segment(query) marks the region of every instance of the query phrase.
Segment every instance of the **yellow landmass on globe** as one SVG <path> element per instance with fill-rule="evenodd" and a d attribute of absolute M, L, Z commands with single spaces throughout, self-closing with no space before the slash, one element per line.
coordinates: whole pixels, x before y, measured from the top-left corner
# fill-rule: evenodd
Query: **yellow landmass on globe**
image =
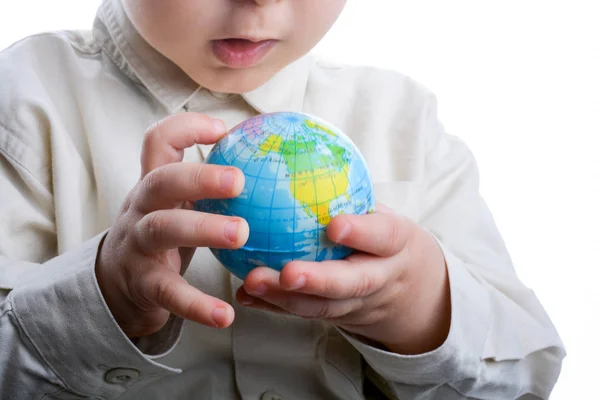
<path fill-rule="evenodd" d="M 349 183 L 347 174 L 348 170 L 348 166 L 344 166 L 341 170 L 321 169 L 314 170 L 314 176 L 309 176 L 302 179 L 294 179 L 294 176 L 290 181 L 291 188 L 294 198 L 297 200 L 317 218 L 320 224 L 327 225 L 331 220 L 330 208 L 331 202 L 345 194 L 348 198 L 347 194 Z"/>
<path fill-rule="evenodd" d="M 263 156 L 270 152 L 280 153 L 281 149 L 281 146 L 283 142 L 283 138 L 278 135 L 270 135 L 261 143 L 259 147 L 260 151 L 259 156 Z"/>
<path fill-rule="evenodd" d="M 308 128 L 313 129 L 318 129 L 332 136 L 337 136 L 335 132 L 334 132 L 330 129 L 316 122 L 311 120 L 307 120 L 305 123 Z"/>
<path fill-rule="evenodd" d="M 295 142 L 291 140 L 286 140 L 278 135 L 270 135 L 260 144 L 257 156 L 264 156 L 270 153 L 280 154 L 285 161 L 289 172 L 290 188 L 293 196 L 302 206 L 307 214 L 316 216 L 320 224 L 326 225 L 332 220 L 330 206 L 333 201 L 345 195 L 349 200 L 348 164 L 343 162 L 340 151 L 336 151 L 335 145 L 330 144 L 333 150 L 328 154 L 313 153 L 315 142 Z M 315 123 L 307 122 L 309 128 L 318 128 L 332 135 L 336 135 L 331 131 Z M 307 151 L 297 153 L 287 151 L 283 149 L 296 149 L 297 146 Z M 340 163 L 343 167 L 339 168 Z"/>

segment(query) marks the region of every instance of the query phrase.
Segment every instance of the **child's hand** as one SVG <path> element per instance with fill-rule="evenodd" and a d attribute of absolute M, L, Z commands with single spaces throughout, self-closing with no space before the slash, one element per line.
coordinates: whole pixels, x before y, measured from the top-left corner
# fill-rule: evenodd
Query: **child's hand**
<path fill-rule="evenodd" d="M 117 219 L 108 233 L 99 251 L 96 273 L 100 288 L 111 311 L 124 332 L 130 337 L 139 337 L 151 334 L 163 327 L 171 313 L 209 326 L 226 327 L 233 321 L 233 308 L 227 303 L 205 294 L 188 284 L 181 275 L 191 260 L 195 247 L 238 248 L 244 244 L 248 236 L 248 225 L 243 219 L 202 213 L 192 210 L 193 200 L 208 198 L 225 198 L 238 196 L 244 187 L 244 176 L 239 169 L 198 163 L 182 163 L 184 149 L 198 143 L 209 144 L 218 140 L 226 131 L 224 123 L 199 114 L 186 113 L 169 117 L 155 125 L 146 133 L 141 158 L 141 179 L 126 198 Z"/>
<path fill-rule="evenodd" d="M 325 320 L 346 330 L 383 345 L 392 351 L 404 354 L 420 354 L 434 349 L 443 343 L 448 334 L 450 322 L 450 301 L 449 286 L 443 253 L 435 240 L 429 233 L 413 222 L 394 213 L 391 209 L 379 204 L 377 213 L 362 216 L 344 215 L 334 218 L 327 229 L 328 236 L 335 241 L 363 252 L 353 255 L 342 261 L 308 262 L 295 261 L 285 266 L 281 273 L 268 268 L 255 269 L 248 276 L 237 294 L 238 301 L 246 305 L 271 311 L 289 313 L 311 319 Z"/>

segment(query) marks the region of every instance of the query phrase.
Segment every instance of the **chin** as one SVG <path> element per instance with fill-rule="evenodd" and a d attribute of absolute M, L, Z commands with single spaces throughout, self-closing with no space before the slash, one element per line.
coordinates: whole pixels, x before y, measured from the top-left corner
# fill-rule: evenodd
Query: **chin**
<path fill-rule="evenodd" d="M 220 68 L 210 74 L 199 76 L 192 76 L 192 78 L 202 86 L 214 92 L 223 93 L 240 94 L 253 91 L 268 82 L 281 68 L 254 68 L 242 69 Z"/>

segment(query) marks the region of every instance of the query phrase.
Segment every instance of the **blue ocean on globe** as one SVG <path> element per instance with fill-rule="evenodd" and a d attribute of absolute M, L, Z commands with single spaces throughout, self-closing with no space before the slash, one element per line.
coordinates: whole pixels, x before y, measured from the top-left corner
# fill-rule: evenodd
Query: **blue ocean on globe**
<path fill-rule="evenodd" d="M 334 243 L 326 237 L 325 228 L 334 216 L 341 214 L 364 214 L 373 212 L 375 208 L 372 180 L 364 159 L 352 141 L 337 128 L 318 118 L 306 114 L 287 112 L 260 115 L 242 122 L 222 138 L 212 149 L 205 162 L 212 164 L 238 167 L 245 174 L 245 185 L 241 195 L 232 199 L 210 199 L 195 201 L 195 209 L 204 212 L 241 217 L 247 220 L 250 229 L 248 242 L 241 248 L 233 250 L 211 248 L 212 253 L 233 274 L 242 280 L 254 268 L 263 265 L 280 271 L 291 260 L 321 261 L 345 258 L 352 253 L 352 249 Z"/>

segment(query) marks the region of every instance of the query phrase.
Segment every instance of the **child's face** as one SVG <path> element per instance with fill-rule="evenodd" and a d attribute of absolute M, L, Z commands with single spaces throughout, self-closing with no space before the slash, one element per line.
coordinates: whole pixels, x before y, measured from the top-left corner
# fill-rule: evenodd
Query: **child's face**
<path fill-rule="evenodd" d="M 141 36 L 156 49 L 180 67 L 199 84 L 216 92 L 239 93 L 250 91 L 262 85 L 280 70 L 312 49 L 331 27 L 343 9 L 347 0 L 122 0 L 129 17 Z"/>

